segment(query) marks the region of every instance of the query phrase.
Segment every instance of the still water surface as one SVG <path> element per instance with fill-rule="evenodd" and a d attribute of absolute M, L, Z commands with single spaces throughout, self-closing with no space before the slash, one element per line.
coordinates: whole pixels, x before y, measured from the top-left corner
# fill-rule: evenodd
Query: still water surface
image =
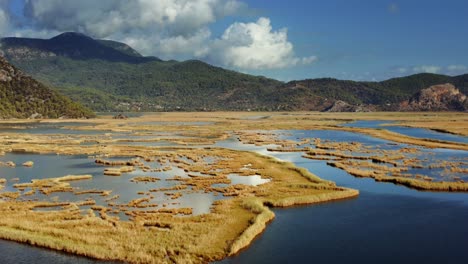
<path fill-rule="evenodd" d="M 234 137 L 216 144 L 217 146 L 254 151 L 296 163 L 325 179 L 335 181 L 337 185 L 358 189 L 362 192 L 358 198 L 342 201 L 284 209 L 274 209 L 276 218 L 248 249 L 243 251 L 238 255 L 219 263 L 398 263 L 466 263 L 468 239 L 468 194 L 462 193 L 419 192 L 405 187 L 386 183 L 378 183 L 371 179 L 357 179 L 343 171 L 326 165 L 325 161 L 316 161 L 302 158 L 300 153 L 280 153 L 268 152 L 265 147 L 240 144 Z M 0 263 L 90 263 L 101 262 L 7 241 L 0 241 Z M 331 131 L 290 131 L 290 138 L 318 137 L 341 141 L 355 141 L 384 146 L 390 146 L 387 141 L 352 133 Z M 103 170 L 89 164 L 84 157 L 68 157 L 71 164 L 85 173 L 98 174 Z M 41 171 L 39 163 L 34 167 L 35 173 L 23 167 L 21 174 L 31 178 Z M 467 152 L 440 150 L 444 155 L 453 156 L 467 155 Z M 18 156 L 18 162 L 29 158 Z"/>
<path fill-rule="evenodd" d="M 468 143 L 468 137 L 439 132 L 432 130 L 428 129 L 418 128 L 399 126 L 392 125 L 393 121 L 382 121 L 372 120 L 370 121 L 364 120 L 353 122 L 342 125 L 346 127 L 369 128 L 380 128 L 405 135 L 418 138 L 424 138 L 440 140 L 451 141 L 455 142 Z"/>

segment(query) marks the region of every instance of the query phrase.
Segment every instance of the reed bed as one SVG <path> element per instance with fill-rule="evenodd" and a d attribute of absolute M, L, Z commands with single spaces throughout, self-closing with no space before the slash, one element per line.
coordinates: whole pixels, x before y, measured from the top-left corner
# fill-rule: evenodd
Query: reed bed
<path fill-rule="evenodd" d="M 293 164 L 280 161 L 254 153 L 234 151 L 217 148 L 180 150 L 163 153 L 157 152 L 138 153 L 143 157 L 163 157 L 170 163 L 175 160 L 187 160 L 191 161 L 175 163 L 190 171 L 195 171 L 204 174 L 185 178 L 175 177 L 171 179 L 181 183 L 172 187 L 160 188 L 150 191 L 167 192 L 170 200 L 178 198 L 185 192 L 201 191 L 225 193 L 232 198 L 213 203 L 212 213 L 197 216 L 193 216 L 192 208 L 168 208 L 152 202 L 152 196 L 145 192 L 143 197 L 132 200 L 127 204 L 104 206 L 96 205 L 95 201 L 90 199 L 79 202 L 67 202 L 62 204 L 58 201 L 48 204 L 37 202 L 15 202 L 14 194 L 2 194 L 13 197 L 0 204 L 0 213 L 5 216 L 0 221 L 0 237 L 105 260 L 119 260 L 135 263 L 173 262 L 180 263 L 204 263 L 222 258 L 247 246 L 255 236 L 262 232 L 267 224 L 275 216 L 267 206 L 289 206 L 297 204 L 314 203 L 339 198 L 332 193 L 339 193 L 340 197 L 353 197 L 357 193 L 351 193 L 317 177 L 304 169 L 296 168 Z M 231 183 L 226 175 L 233 174 L 248 176 L 254 172 L 264 178 L 270 178 L 270 182 L 258 186 L 232 185 L 228 188 L 215 189 L 212 185 L 216 183 Z M 68 187 L 70 181 L 82 179 L 92 179 L 88 176 L 69 176 L 39 180 L 28 183 L 18 183 L 17 188 L 50 189 L 54 184 L 60 187 Z M 103 194 L 102 189 L 76 190 L 72 188 L 74 194 Z M 132 221 L 122 221 L 111 215 L 120 212 L 128 215 Z M 32 209 L 41 206 L 56 206 L 59 210 L 36 211 Z M 209 164 L 199 157 L 216 157 Z M 119 197 L 115 196 L 106 199 L 110 204 Z M 79 208 L 90 205 L 92 210 Z M 257 208 L 249 207 L 249 203 L 254 203 Z M 153 180 L 144 177 L 137 180 Z"/>
<path fill-rule="evenodd" d="M 137 124 L 130 126 L 126 125 L 129 120 L 95 119 L 93 125 L 77 127 L 72 129 L 104 130 L 128 132 L 137 131 L 141 134 L 168 131 L 181 135 L 170 140 L 180 146 L 160 147 L 117 145 L 112 137 L 113 133 L 98 135 L 36 135 L 5 133 L 0 135 L 0 153 L 17 152 L 52 153 L 71 155 L 79 154 L 97 157 L 126 156 L 137 158 L 120 162 L 102 159 L 97 163 L 120 171 L 120 167 L 129 166 L 146 171 L 170 171 L 173 166 L 197 175 L 193 177 L 171 177 L 177 183 L 173 190 L 158 188 L 151 190 L 157 192 L 186 193 L 197 191 L 230 194 L 229 199 L 214 202 L 210 213 L 195 216 L 190 208 L 153 208 L 152 198 L 145 192 L 142 200 L 133 200 L 131 208 L 127 204 L 99 206 L 90 199 L 57 206 L 58 210 L 34 210 L 41 202 L 16 200 L 21 192 L 0 192 L 3 201 L 0 205 L 0 238 L 8 239 L 104 260 L 119 260 L 132 263 L 204 263 L 221 259 L 246 247 L 259 234 L 274 217 L 268 206 L 289 206 L 322 202 L 357 196 L 359 191 L 339 187 L 289 163 L 282 162 L 255 153 L 234 151 L 217 148 L 203 148 L 185 149 L 184 145 L 212 144 L 233 135 L 244 142 L 259 145 L 273 144 L 286 151 L 308 151 L 312 156 L 326 158 L 340 162 L 349 159 L 345 156 L 361 147 L 357 144 L 333 144 L 308 139 L 299 141 L 287 140 L 278 140 L 278 133 L 263 132 L 259 134 L 248 130 L 315 129 L 345 129 L 335 126 L 341 122 L 357 119 L 379 119 L 428 122 L 437 120 L 452 119 L 453 113 L 428 118 L 423 115 L 379 114 L 330 114 L 305 112 L 301 113 L 268 113 L 268 118 L 257 120 L 242 120 L 243 115 L 251 117 L 252 113 L 165 113 L 132 119 Z M 361 133 L 398 142 L 431 147 L 462 148 L 453 143 L 413 139 L 381 130 L 348 129 L 348 131 Z M 242 176 L 256 174 L 271 181 L 258 186 L 231 185 L 227 188 L 215 188 L 211 185 L 218 183 L 231 184 L 227 176 L 231 173 Z M 159 121 L 205 121 L 214 123 L 206 126 L 150 126 L 138 122 Z M 61 187 L 68 188 L 69 181 L 50 181 L 51 186 L 21 187 L 17 188 L 47 189 L 58 192 Z M 398 153 L 387 153 L 388 162 L 375 157 L 374 165 L 385 166 L 397 162 Z M 405 177 L 388 179 L 378 174 L 377 180 L 393 180 L 428 185 L 436 182 L 409 179 Z M 115 213 L 126 213 L 131 221 L 122 221 L 111 215 Z M 154 168 L 143 164 L 142 160 L 159 162 L 160 167 Z M 104 200 L 109 203 L 117 203 L 118 194 Z M 308 144 L 318 144 L 314 154 Z M 214 162 L 202 161 L 206 157 L 214 157 Z M 418 166 L 416 162 L 410 161 L 406 166 Z M 408 150 L 399 154 L 408 155 L 414 150 Z M 372 161 L 369 157 L 360 161 Z M 72 190 L 84 192 L 95 190 Z M 81 209 L 90 205 L 92 209 Z M 464 119 L 463 114 L 456 119 Z M 326 155 L 333 150 L 334 155 Z M 144 181 L 153 179 L 140 178 Z"/>

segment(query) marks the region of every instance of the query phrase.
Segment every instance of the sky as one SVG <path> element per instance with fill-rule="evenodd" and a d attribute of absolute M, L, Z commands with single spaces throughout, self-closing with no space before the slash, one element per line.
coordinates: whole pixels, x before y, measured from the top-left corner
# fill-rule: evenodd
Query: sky
<path fill-rule="evenodd" d="M 144 55 L 156 56 L 165 60 L 174 59 L 178 60 L 199 59 L 214 65 L 246 73 L 265 76 L 285 81 L 312 78 L 330 77 L 341 79 L 376 81 L 423 72 L 453 75 L 468 73 L 468 0 L 293 0 L 93 0 L 0 0 L 0 36 L 50 38 L 62 32 L 71 31 L 81 32 L 95 38 L 110 39 L 125 42 Z"/>

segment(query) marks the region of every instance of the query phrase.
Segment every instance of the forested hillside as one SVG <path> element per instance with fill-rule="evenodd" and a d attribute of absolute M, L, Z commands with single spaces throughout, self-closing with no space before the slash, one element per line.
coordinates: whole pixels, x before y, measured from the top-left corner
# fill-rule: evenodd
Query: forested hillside
<path fill-rule="evenodd" d="M 73 102 L 68 98 L 48 88 L 9 64 L 4 58 L 0 56 L 0 118 L 36 118 L 40 117 L 55 118 L 61 117 L 78 118 L 90 117 L 95 116 L 93 112 L 83 107 L 78 103 Z"/>
<path fill-rule="evenodd" d="M 468 94 L 468 74 L 454 77 L 434 74 L 419 74 L 377 82 L 362 82 L 341 80 L 326 78 L 301 80 L 285 83 L 273 79 L 245 74 L 213 66 L 198 60 L 182 61 L 163 61 L 155 57 L 145 57 L 126 44 L 108 40 L 96 40 L 82 34 L 70 32 L 48 39 L 2 38 L 0 49 L 9 61 L 35 78 L 88 107 L 96 111 L 135 111 L 218 110 L 323 110 L 331 106 L 335 101 L 340 100 L 352 105 L 373 105 L 372 109 L 387 110 L 397 110 L 402 101 L 407 100 L 419 90 L 438 84 L 451 83 L 463 93 Z"/>

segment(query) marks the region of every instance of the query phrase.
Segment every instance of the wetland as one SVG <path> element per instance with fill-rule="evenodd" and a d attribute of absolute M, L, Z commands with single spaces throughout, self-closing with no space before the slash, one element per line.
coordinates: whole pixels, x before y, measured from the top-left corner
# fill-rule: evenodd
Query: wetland
<path fill-rule="evenodd" d="M 430 227 L 438 238 L 445 231 L 457 253 L 460 244 L 466 244 L 466 228 L 458 224 L 459 233 L 447 227 L 447 221 L 459 222 L 465 218 L 468 184 L 468 145 L 465 134 L 468 116 L 462 113 L 415 113 L 411 115 L 396 113 L 372 113 L 338 114 L 309 112 L 253 113 L 201 112 L 197 113 L 150 113 L 122 120 L 103 115 L 91 120 L 42 120 L 38 122 L 4 121 L 0 129 L 0 208 L 3 217 L 0 221 L 1 251 L 5 254 L 13 248 L 14 252 L 31 251 L 31 257 L 40 256 L 51 261 L 55 258 L 86 263 L 102 260 L 142 263 L 202 263 L 223 260 L 228 263 L 305 261 L 308 251 L 304 248 L 306 243 L 317 250 L 345 250 L 331 259 L 335 264 L 346 256 L 355 261 L 371 262 L 363 253 L 351 252 L 351 245 L 359 242 L 359 236 L 376 252 L 402 241 L 391 230 L 401 227 L 410 239 L 406 242 L 421 250 L 434 250 L 443 246 L 438 242 L 433 244 L 423 243 L 426 235 L 416 229 Z M 349 231 L 364 223 L 369 223 L 369 231 L 362 233 Z M 450 250 L 442 248 L 433 260 L 448 258 Z M 388 219 L 394 213 L 404 214 L 407 218 L 397 218 L 390 229 Z M 373 243 L 380 235 L 388 238 L 385 243 Z M 35 247 L 46 248 L 72 254 L 66 255 Z M 403 256 L 402 252 L 388 259 L 396 261 Z M 273 249 L 276 253 L 266 257 L 266 252 Z M 5 240 L 15 241 L 35 246 L 31 247 Z M 369 218 L 362 214 L 370 209 Z M 434 220 L 423 224 L 426 217 Z"/>

